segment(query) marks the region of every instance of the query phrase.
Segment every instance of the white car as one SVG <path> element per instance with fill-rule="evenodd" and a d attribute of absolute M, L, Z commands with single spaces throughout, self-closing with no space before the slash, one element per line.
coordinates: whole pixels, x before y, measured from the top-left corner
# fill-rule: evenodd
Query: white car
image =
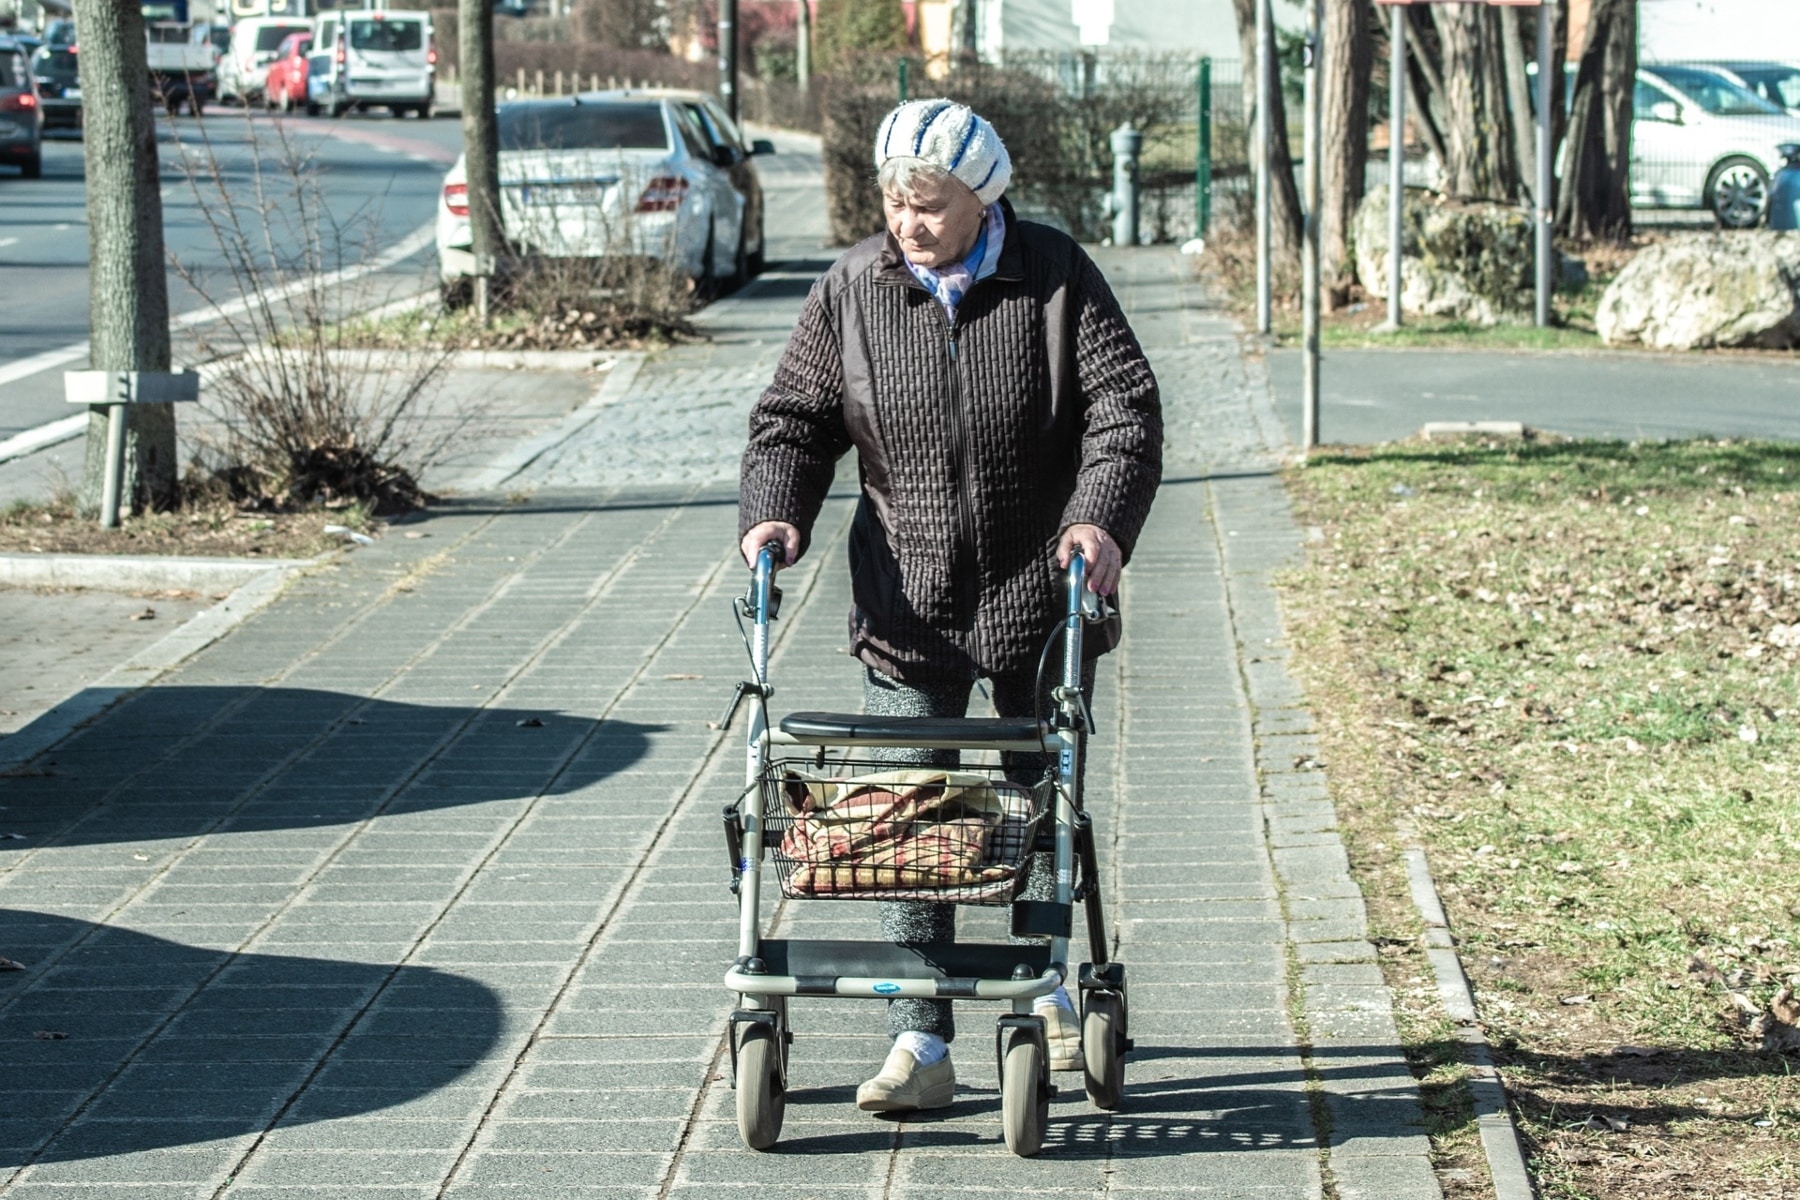
<path fill-rule="evenodd" d="M 564 98 L 514 101 L 498 106 L 500 201 L 502 222 L 513 251 L 525 257 L 579 259 L 633 256 L 659 257 L 699 281 L 742 279 L 761 269 L 764 255 L 762 190 L 750 158 L 775 152 L 772 143 L 759 139 L 748 148 L 715 100 L 704 93 L 655 89 L 601 91 Z M 464 159 L 460 158 L 444 178 L 437 219 L 437 242 L 444 295 L 452 304 L 463 296 L 475 271 Z"/>
<path fill-rule="evenodd" d="M 1634 96 L 1631 183 L 1633 205 L 1651 208 L 1705 208 L 1726 228 L 1752 228 L 1762 220 L 1768 205 L 1770 178 L 1784 163 L 1778 145 L 1800 141 L 1800 119 L 1706 67 L 1685 65 L 1656 65 L 1639 68 Z"/>
<path fill-rule="evenodd" d="M 1702 64 L 1707 68 L 1795 115 L 1800 117 L 1800 64 L 1774 61 L 1728 61 Z"/>
<path fill-rule="evenodd" d="M 325 14 L 318 21 L 308 59 L 306 108 L 310 116 L 325 111 L 336 118 L 353 109 L 385 106 L 395 118 L 410 112 L 423 119 L 432 115 L 437 53 L 431 14 L 405 10 L 357 9 Z"/>

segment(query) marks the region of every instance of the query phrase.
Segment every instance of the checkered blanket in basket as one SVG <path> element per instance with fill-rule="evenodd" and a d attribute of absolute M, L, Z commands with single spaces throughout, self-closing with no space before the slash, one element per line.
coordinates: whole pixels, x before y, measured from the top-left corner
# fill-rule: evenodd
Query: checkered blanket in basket
<path fill-rule="evenodd" d="M 1006 807 L 988 777 L 973 773 L 919 767 L 834 781 L 809 780 L 792 773 L 783 781 L 782 793 L 793 819 L 780 850 L 796 864 L 785 886 L 790 895 L 827 896 L 876 890 L 925 890 L 977 886 L 1009 879 L 1013 868 L 982 864 L 992 836 L 1006 816 Z"/>

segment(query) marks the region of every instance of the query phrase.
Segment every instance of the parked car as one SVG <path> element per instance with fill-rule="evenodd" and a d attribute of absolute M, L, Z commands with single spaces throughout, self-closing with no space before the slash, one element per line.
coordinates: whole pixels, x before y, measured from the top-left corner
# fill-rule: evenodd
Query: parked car
<path fill-rule="evenodd" d="M 76 48 L 72 45 L 47 43 L 36 53 L 31 67 L 38 89 L 44 129 L 80 129 L 82 125 L 82 101 Z"/>
<path fill-rule="evenodd" d="M 746 149 L 736 128 L 711 96 L 696 91 L 612 90 L 565 98 L 509 102 L 498 109 L 501 216 L 508 239 L 519 255 L 573 260 L 642 255 L 663 259 L 698 281 L 741 279 L 761 269 L 764 256 L 763 194 L 751 157 L 773 153 L 773 144 L 761 139 Z M 460 158 L 445 176 L 437 223 L 440 275 L 446 297 L 455 299 L 475 272 L 464 160 Z"/>
<path fill-rule="evenodd" d="M 437 55 L 430 14 L 422 11 L 372 9 L 328 13 L 319 19 L 308 73 L 308 113 L 315 115 L 324 110 L 337 117 L 350 110 L 384 106 L 397 118 L 411 112 L 423 119 L 432 115 Z"/>
<path fill-rule="evenodd" d="M 266 107 L 288 113 L 297 105 L 304 106 L 307 101 L 308 57 L 313 39 L 312 33 L 290 34 L 281 44 L 265 78 L 264 101 Z"/>
<path fill-rule="evenodd" d="M 1795 115 L 1800 115 L 1800 66 L 1793 63 L 1769 61 L 1735 61 L 1703 64 L 1736 84 Z"/>
<path fill-rule="evenodd" d="M 307 18 L 284 17 L 280 18 L 247 18 L 239 20 L 232 26 L 229 47 L 218 64 L 218 91 L 221 98 L 248 104 L 261 98 L 269 69 L 283 41 L 292 34 L 313 32 L 313 21 Z"/>
<path fill-rule="evenodd" d="M 1758 224 L 1766 213 L 1770 178 L 1783 162 L 1777 146 L 1800 139 L 1800 119 L 1709 69 L 1696 66 L 1656 65 L 1639 69 L 1634 96 L 1631 184 L 1633 205 L 1656 208 L 1705 208 L 1726 228 L 1750 228 Z"/>
<path fill-rule="evenodd" d="M 43 114 L 36 85 L 24 50 L 11 38 L 0 34 L 0 162 L 17 166 L 26 178 L 41 177 L 41 140 Z"/>

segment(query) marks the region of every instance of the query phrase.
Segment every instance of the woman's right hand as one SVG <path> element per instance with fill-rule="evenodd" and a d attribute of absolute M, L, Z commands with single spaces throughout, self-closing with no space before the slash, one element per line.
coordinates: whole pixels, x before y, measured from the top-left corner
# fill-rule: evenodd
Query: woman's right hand
<path fill-rule="evenodd" d="M 754 568 L 757 557 L 764 546 L 774 541 L 783 548 L 784 554 L 776 563 L 777 568 L 792 564 L 798 560 L 801 550 L 801 534 L 796 526 L 782 521 L 766 521 L 756 525 L 745 534 L 740 544 L 740 550 L 746 564 Z"/>

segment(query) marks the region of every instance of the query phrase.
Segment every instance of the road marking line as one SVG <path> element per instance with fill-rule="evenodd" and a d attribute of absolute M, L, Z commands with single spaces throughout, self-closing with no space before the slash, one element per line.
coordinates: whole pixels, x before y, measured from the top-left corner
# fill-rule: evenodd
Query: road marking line
<path fill-rule="evenodd" d="M 15 244 L 20 240 L 16 237 L 11 237 L 7 238 L 0 238 L 0 248 Z"/>
<path fill-rule="evenodd" d="M 0 463 L 31 454 L 48 447 L 81 435 L 87 429 L 88 415 L 83 412 L 26 431 L 0 442 Z"/>
<path fill-rule="evenodd" d="M 417 228 L 398 243 L 369 261 L 315 277 L 301 278 L 259 296 L 245 297 L 216 306 L 210 306 L 175 316 L 170 321 L 171 328 L 186 328 L 241 314 L 260 304 L 277 302 L 313 286 L 330 288 L 382 270 L 417 253 L 435 240 L 435 220 Z M 0 387 L 81 359 L 89 355 L 90 343 L 85 341 L 0 366 Z M 71 422 L 80 421 L 85 429 L 85 415 L 58 420 L 27 430 L 0 444 L 0 463 L 70 438 L 77 432 L 54 432 L 73 428 Z M 29 448 L 7 450 L 22 445 Z"/>
<path fill-rule="evenodd" d="M 89 350 L 89 342 L 84 342 L 56 350 L 44 352 L 0 366 L 0 388 L 16 381 L 85 357 Z"/>

